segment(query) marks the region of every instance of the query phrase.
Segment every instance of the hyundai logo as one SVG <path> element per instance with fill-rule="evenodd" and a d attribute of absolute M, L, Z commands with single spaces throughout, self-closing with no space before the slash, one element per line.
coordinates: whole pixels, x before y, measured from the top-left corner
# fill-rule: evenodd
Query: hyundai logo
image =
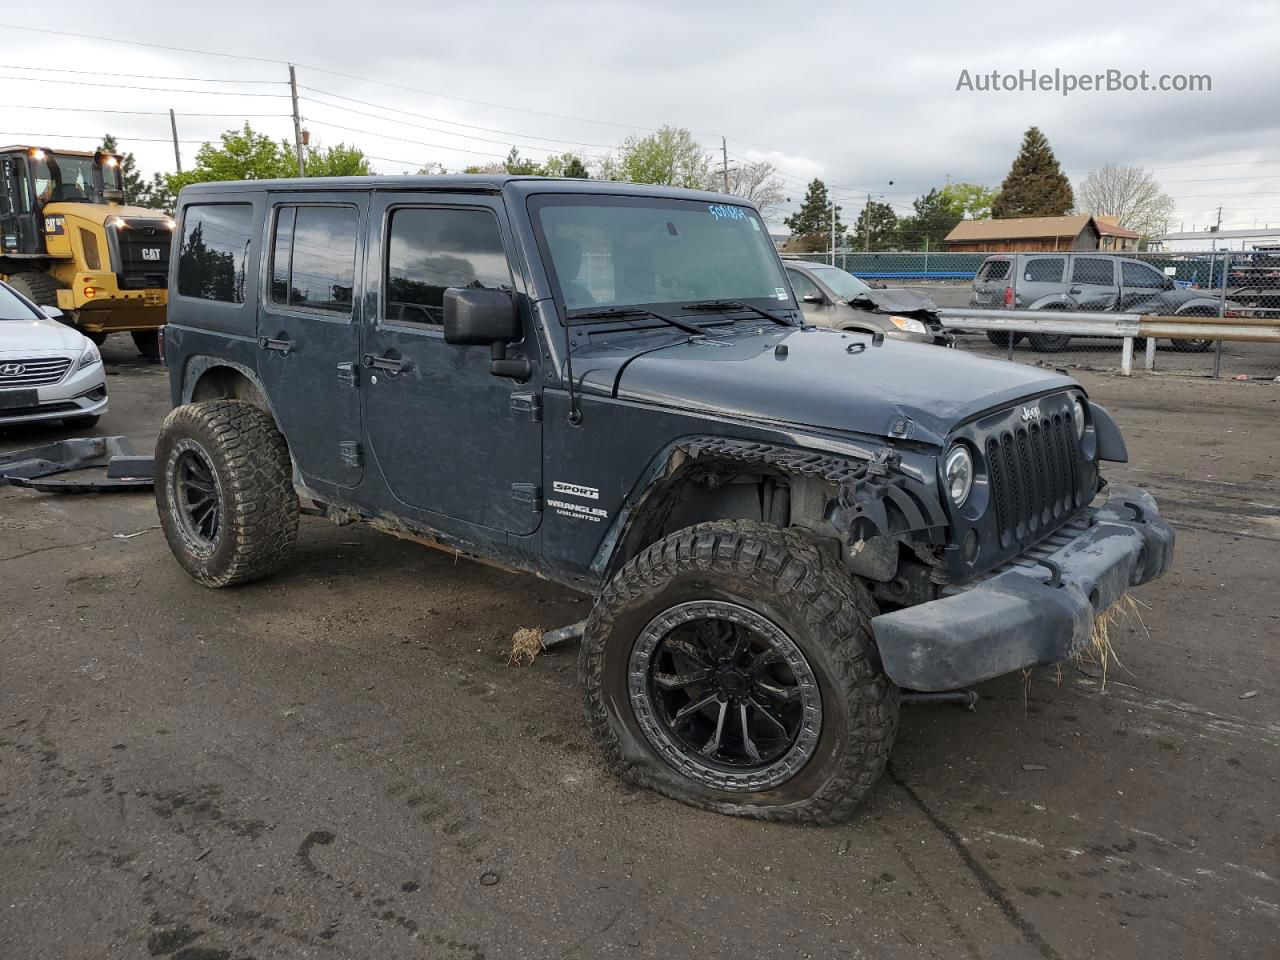
<path fill-rule="evenodd" d="M 18 363 L 7 363 L 0 366 L 0 376 L 13 377 L 20 376 L 26 372 L 25 365 Z"/>

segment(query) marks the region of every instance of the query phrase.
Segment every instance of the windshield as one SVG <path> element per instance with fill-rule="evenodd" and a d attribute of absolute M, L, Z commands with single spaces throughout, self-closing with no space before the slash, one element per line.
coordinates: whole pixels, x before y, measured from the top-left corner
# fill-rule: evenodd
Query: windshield
<path fill-rule="evenodd" d="M 61 202 L 93 202 L 95 198 L 93 182 L 94 159 L 90 156 L 76 156 L 48 153 L 40 157 L 32 155 L 30 163 L 38 203 Z"/>
<path fill-rule="evenodd" d="M 847 300 L 855 298 L 871 289 L 869 285 L 855 276 L 842 269 L 829 266 L 818 266 L 810 268 L 814 276 L 834 293 L 839 300 Z"/>
<path fill-rule="evenodd" d="M 757 213 L 749 207 L 676 199 L 561 194 L 536 196 L 529 201 L 544 252 L 549 255 L 561 301 L 569 312 L 619 306 L 685 305 L 691 302 L 720 299 L 792 305 L 791 293 L 766 230 Z"/>
<path fill-rule="evenodd" d="M 31 321 L 37 317 L 31 309 L 8 288 L 0 283 L 0 321 Z"/>

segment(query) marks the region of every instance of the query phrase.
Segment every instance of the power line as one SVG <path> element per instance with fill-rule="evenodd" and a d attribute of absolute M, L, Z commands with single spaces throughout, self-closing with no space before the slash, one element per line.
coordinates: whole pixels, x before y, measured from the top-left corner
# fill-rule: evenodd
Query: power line
<path fill-rule="evenodd" d="M 0 132 L 0 137 L 15 137 L 35 139 L 67 139 L 88 140 L 96 142 L 100 139 L 101 134 L 81 135 L 58 133 Z M 172 143 L 172 137 L 152 138 L 115 136 L 116 141 L 139 142 L 153 142 Z M 189 144 L 202 144 L 208 142 L 207 140 L 191 139 L 185 139 L 178 142 Z"/>
<path fill-rule="evenodd" d="M 53 78 L 31 77 L 17 77 L 0 75 L 0 80 L 7 80 L 19 82 L 28 82 L 49 83 L 66 85 L 85 86 L 148 91 L 152 92 L 245 97 L 265 97 L 280 98 L 287 97 L 288 94 L 242 92 L 236 91 L 179 89 L 163 87 L 153 87 L 112 83 L 68 80 Z"/>
<path fill-rule="evenodd" d="M 472 150 L 462 147 L 444 145 L 425 142 L 353 128 L 331 122 L 308 117 L 308 121 L 312 124 L 379 138 L 439 150 L 449 150 L 496 159 L 504 159 L 501 155 Z M 531 148 L 535 149 L 547 149 L 545 148 Z"/>
<path fill-rule="evenodd" d="M 170 111 L 148 111 L 99 108 L 69 107 L 36 105 L 4 104 L 5 109 L 17 109 L 116 114 L 146 116 L 168 116 Z M 226 118 L 230 117 L 250 119 L 273 118 L 288 118 L 290 114 L 249 114 L 238 112 L 215 113 L 182 111 L 178 114 L 183 117 L 218 118 Z"/>
<path fill-rule="evenodd" d="M 191 82 L 257 84 L 285 85 L 286 81 L 249 79 L 245 80 L 218 78 L 171 76 L 148 74 L 117 73 L 101 71 L 77 70 L 53 67 L 0 64 L 0 69 L 68 73 L 77 75 L 104 76 L 120 78 L 145 79 Z"/>
<path fill-rule="evenodd" d="M 301 89 L 337 99 L 373 107 L 380 110 L 486 132 L 503 133 L 515 136 L 577 146 L 587 146 L 605 149 L 612 149 L 614 145 L 590 143 L 583 141 L 547 137 L 470 124 L 413 112 L 345 96 L 300 84 Z M 335 104 L 327 104 L 314 98 L 304 97 L 300 99 L 363 115 L 373 117 L 376 115 Z M 394 118 L 376 117 L 378 119 L 391 120 Z"/>

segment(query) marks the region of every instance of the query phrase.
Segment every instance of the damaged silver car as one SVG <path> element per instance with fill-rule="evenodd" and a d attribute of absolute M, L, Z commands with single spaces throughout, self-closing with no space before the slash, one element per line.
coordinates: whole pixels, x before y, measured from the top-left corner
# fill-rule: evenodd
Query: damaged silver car
<path fill-rule="evenodd" d="M 807 322 L 838 329 L 882 334 L 894 339 L 949 346 L 953 342 L 938 319 L 937 306 L 932 301 L 909 290 L 900 288 L 885 289 L 875 288 L 845 270 L 818 262 L 786 260 L 784 264 L 788 278 Z"/>

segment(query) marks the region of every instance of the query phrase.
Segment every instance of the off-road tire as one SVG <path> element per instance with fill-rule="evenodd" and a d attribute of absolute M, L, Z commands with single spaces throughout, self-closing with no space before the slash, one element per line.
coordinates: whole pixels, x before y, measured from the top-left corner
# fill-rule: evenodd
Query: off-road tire
<path fill-rule="evenodd" d="M 289 559 L 296 541 L 300 505 L 292 483 L 292 468 L 287 446 L 269 413 L 256 406 L 239 401 L 219 400 L 183 405 L 172 411 L 164 421 L 157 441 L 155 459 L 155 493 L 162 529 L 176 559 L 192 578 L 209 587 L 224 587 L 261 579 L 280 569 Z M 203 542 L 189 534 L 178 511 L 175 466 L 184 450 L 202 455 L 216 476 L 220 508 L 221 531 L 215 541 Z"/>
<path fill-rule="evenodd" d="M 147 330 L 131 331 L 131 337 L 140 354 L 149 361 L 159 361 L 160 355 L 159 330 Z"/>
<path fill-rule="evenodd" d="M 46 274 L 33 271 L 24 271 L 10 276 L 8 283 L 15 289 L 29 300 L 39 306 L 57 306 L 57 291 L 62 287 L 56 279 Z"/>
<path fill-rule="evenodd" d="M 693 806 L 722 813 L 783 822 L 833 823 L 848 819 L 872 789 L 885 767 L 896 731 L 899 709 L 899 689 L 881 671 L 869 623 L 876 611 L 870 593 L 802 533 L 752 521 L 705 522 L 676 532 L 648 547 L 614 576 L 597 598 L 585 628 L 578 665 L 589 726 L 611 771 L 631 782 Z M 814 753 L 795 774 L 770 789 L 754 792 L 724 791 L 682 775 L 655 751 L 639 725 L 627 692 L 627 670 L 632 647 L 649 620 L 680 602 L 722 599 L 742 605 L 778 625 L 802 651 L 817 678 L 824 717 Z"/>

